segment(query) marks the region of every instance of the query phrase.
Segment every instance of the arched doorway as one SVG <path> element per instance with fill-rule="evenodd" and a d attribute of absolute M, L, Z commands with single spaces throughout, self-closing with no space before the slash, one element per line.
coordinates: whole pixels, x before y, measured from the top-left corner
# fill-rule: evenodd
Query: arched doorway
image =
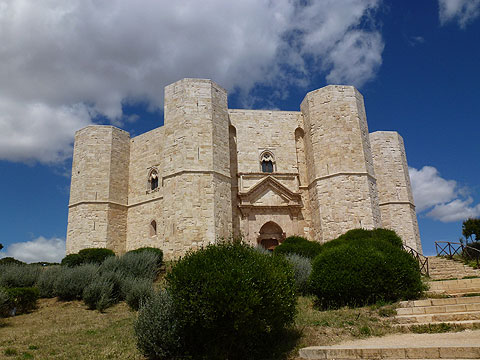
<path fill-rule="evenodd" d="M 275 222 L 269 221 L 261 227 L 257 241 L 259 245 L 272 252 L 274 248 L 284 241 L 285 235 L 281 227 L 277 224 Z"/>

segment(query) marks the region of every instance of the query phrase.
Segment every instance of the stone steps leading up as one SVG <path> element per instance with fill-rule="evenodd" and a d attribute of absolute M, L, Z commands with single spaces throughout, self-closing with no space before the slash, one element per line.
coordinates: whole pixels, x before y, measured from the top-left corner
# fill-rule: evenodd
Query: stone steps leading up
<path fill-rule="evenodd" d="M 402 359 L 480 359 L 480 346 L 426 346 L 396 347 L 392 346 L 386 347 L 365 347 L 361 348 L 343 347 L 314 346 L 312 347 L 302 348 L 299 353 L 301 358 L 308 359 Z"/>
<path fill-rule="evenodd" d="M 435 326 L 446 325 L 452 327 L 452 330 L 475 329 L 480 329 L 480 320 L 463 320 L 465 321 L 444 322 L 446 321 L 436 322 L 414 323 L 395 324 L 394 327 L 401 328 L 409 329 L 413 327 L 426 326 L 426 327 L 431 326 L 434 328 Z"/>
<path fill-rule="evenodd" d="M 437 281 L 433 281 L 429 282 L 429 289 L 427 293 L 434 294 L 442 294 L 452 296 L 461 296 L 467 294 L 476 294 L 480 293 L 480 278 L 473 278 L 471 279 L 447 280 Z"/>
<path fill-rule="evenodd" d="M 430 278 L 435 280 L 442 279 L 461 279 L 465 277 L 474 276 L 480 276 L 480 270 L 473 268 L 458 261 L 453 260 L 441 257 L 433 256 L 428 257 L 429 268 L 429 272 Z"/>

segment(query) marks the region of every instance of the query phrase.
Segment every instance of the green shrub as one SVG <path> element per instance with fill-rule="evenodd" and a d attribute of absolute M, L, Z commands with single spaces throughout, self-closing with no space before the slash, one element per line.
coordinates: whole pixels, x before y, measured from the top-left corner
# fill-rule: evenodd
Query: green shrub
<path fill-rule="evenodd" d="M 61 264 L 63 266 L 73 267 L 78 266 L 83 264 L 83 259 L 81 255 L 77 254 L 70 254 L 68 255 L 67 255 L 62 259 Z"/>
<path fill-rule="evenodd" d="M 388 229 L 378 228 L 373 230 L 372 229 L 372 234 L 373 238 L 383 240 L 390 242 L 393 246 L 400 248 L 402 248 L 402 243 L 403 245 L 402 239 L 397 235 L 395 231 Z"/>
<path fill-rule="evenodd" d="M 108 257 L 100 267 L 100 272 L 108 271 L 121 273 L 125 276 L 129 276 L 137 278 L 147 278 L 153 280 L 157 277 L 159 269 L 158 264 L 158 255 L 150 251 L 145 251 L 141 252 L 131 252 L 119 257 Z"/>
<path fill-rule="evenodd" d="M 348 232 L 336 239 L 322 246 L 322 251 L 313 261 L 310 281 L 310 289 L 317 298 L 318 303 L 325 308 L 335 308 L 343 306 L 358 306 L 375 303 L 379 301 L 393 301 L 416 298 L 422 293 L 423 286 L 417 261 L 410 255 L 391 243 L 393 238 L 389 233 L 388 238 L 383 239 L 379 236 L 380 232 L 357 229 Z"/>
<path fill-rule="evenodd" d="M 150 279 L 146 279 L 129 277 L 124 280 L 122 289 L 123 297 L 128 305 L 133 310 L 137 310 L 151 298 L 154 296 L 153 284 Z"/>
<path fill-rule="evenodd" d="M 8 265 L 13 264 L 20 265 L 24 265 L 27 264 L 23 262 L 12 257 L 5 257 L 0 259 L 0 265 Z"/>
<path fill-rule="evenodd" d="M 167 277 L 167 284 L 174 303 L 176 316 L 180 324 L 183 347 L 186 353 L 211 359 L 246 359 L 268 350 L 268 344 L 282 330 L 293 322 L 296 302 L 294 273 L 292 268 L 283 256 L 271 256 L 260 253 L 253 248 L 242 244 L 223 243 L 209 246 L 196 252 L 189 253 L 176 263 Z"/>
<path fill-rule="evenodd" d="M 104 274 L 96 278 L 89 284 L 84 288 L 82 298 L 85 303 L 89 309 L 96 309 L 102 312 L 109 307 L 115 303 L 119 300 L 115 293 L 115 282 L 112 278 L 116 275 Z"/>
<path fill-rule="evenodd" d="M 151 252 L 157 255 L 157 266 L 161 266 L 163 261 L 163 252 L 162 250 L 158 248 L 148 247 L 143 247 L 127 252 L 126 254 L 136 253 Z"/>
<path fill-rule="evenodd" d="M 82 299 L 83 289 L 94 280 L 98 270 L 98 266 L 93 264 L 87 264 L 74 267 L 64 267 L 58 276 L 54 284 L 55 295 L 59 297 L 62 300 L 69 300 Z"/>
<path fill-rule="evenodd" d="M 20 265 L 13 263 L 12 264 L 0 265 L 0 287 L 5 287 L 9 288 L 18 287 L 32 287 L 36 282 L 39 276 L 41 271 L 41 267 L 37 266 Z"/>
<path fill-rule="evenodd" d="M 105 259 L 111 256 L 115 256 L 115 254 L 112 250 L 103 248 L 88 248 L 80 250 L 78 254 L 69 254 L 62 260 L 61 264 L 67 266 L 73 267 L 74 266 L 78 266 L 84 264 L 98 264 L 98 265 L 102 264 Z"/>
<path fill-rule="evenodd" d="M 287 254 L 286 257 L 287 261 L 293 266 L 295 278 L 296 287 L 299 293 L 306 295 L 308 292 L 308 280 L 312 271 L 312 267 L 311 260 L 308 258 L 293 253 L 291 254 Z"/>
<path fill-rule="evenodd" d="M 183 347 L 181 333 L 178 321 L 175 315 L 174 308 L 171 296 L 165 290 L 161 290 L 148 300 L 141 308 L 134 326 L 137 346 L 146 357 L 153 359 L 163 360 L 179 358 Z"/>
<path fill-rule="evenodd" d="M 462 257 L 468 260 L 473 259 L 475 259 L 480 256 L 480 241 L 477 241 L 469 243 L 465 244 L 468 245 L 468 248 L 464 248 L 463 252 L 462 253 Z"/>
<path fill-rule="evenodd" d="M 284 254 L 284 255 L 293 253 L 298 255 L 312 259 L 320 252 L 321 244 L 314 241 L 310 241 L 303 237 L 297 236 L 291 236 L 283 240 L 285 241 L 274 249 L 274 254 Z"/>
<path fill-rule="evenodd" d="M 26 313 L 36 308 L 39 295 L 38 289 L 31 287 L 25 287 L 21 288 L 11 288 L 5 289 L 9 299 L 8 302 L 8 312 L 12 311 L 17 315 Z"/>
<path fill-rule="evenodd" d="M 37 280 L 36 286 L 39 290 L 40 297 L 45 298 L 51 298 L 56 296 L 55 291 L 55 282 L 58 277 L 63 270 L 61 266 L 53 266 L 43 269 L 41 271 L 39 276 Z"/>
<path fill-rule="evenodd" d="M 6 289 L 0 287 L 0 317 L 4 317 L 8 315 L 9 309 L 10 308 L 9 303 L 9 297 Z"/>
<path fill-rule="evenodd" d="M 88 249 L 84 249 L 80 250 L 78 254 L 83 258 L 83 263 L 100 264 L 107 258 L 111 256 L 115 256 L 115 254 L 113 250 L 102 248 L 86 248 Z"/>

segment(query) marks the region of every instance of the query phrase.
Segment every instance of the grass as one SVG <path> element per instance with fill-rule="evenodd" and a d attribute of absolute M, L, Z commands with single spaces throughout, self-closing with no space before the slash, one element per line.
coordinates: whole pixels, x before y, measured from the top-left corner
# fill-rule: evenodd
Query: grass
<path fill-rule="evenodd" d="M 130 311 L 125 303 L 120 303 L 108 309 L 103 313 L 90 310 L 80 301 L 61 302 L 55 299 L 40 299 L 39 308 L 32 313 L 3 319 L 3 324 L 0 328 L 0 359 L 134 359 L 145 359 L 136 348 L 132 325 L 137 313 Z M 315 309 L 312 297 L 300 297 L 298 301 L 298 314 L 294 328 L 287 330 L 277 344 L 271 344 L 278 349 L 275 359 L 295 359 L 301 347 L 316 345 L 331 345 L 343 341 L 372 336 L 380 336 L 401 331 L 392 325 L 391 317 L 395 315 L 395 306 L 380 304 L 356 309 L 344 308 L 336 310 L 322 311 Z"/>
<path fill-rule="evenodd" d="M 398 329 L 392 326 L 392 322 L 387 320 L 396 314 L 395 305 L 376 305 L 354 309 L 346 307 L 338 310 L 320 311 L 315 309 L 312 297 L 299 297 L 299 310 L 296 322 L 296 327 L 303 331 L 303 336 L 298 347 L 312 346 L 317 345 L 321 346 L 334 344 L 343 341 L 358 338 L 365 338 L 371 336 L 382 336 L 391 333 L 398 332 Z"/>
<path fill-rule="evenodd" d="M 80 301 L 61 302 L 54 299 L 41 299 L 37 310 L 29 314 L 3 319 L 3 325 L 0 329 L 0 359 L 144 359 L 136 348 L 132 325 L 136 314 L 130 311 L 125 303 L 121 303 L 109 309 L 103 315 L 96 311 L 87 310 L 86 306 Z"/>

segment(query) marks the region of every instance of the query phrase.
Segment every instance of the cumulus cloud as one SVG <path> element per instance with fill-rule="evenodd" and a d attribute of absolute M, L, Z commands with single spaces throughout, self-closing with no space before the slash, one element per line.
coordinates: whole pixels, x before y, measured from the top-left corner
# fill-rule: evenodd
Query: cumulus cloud
<path fill-rule="evenodd" d="M 290 83 L 305 87 L 313 74 L 323 74 L 329 83 L 338 82 L 359 86 L 373 78 L 382 61 L 383 40 L 374 23 L 372 15 L 379 6 L 380 0 L 328 0 L 305 2 L 286 0 L 245 0 L 233 2 L 221 0 L 186 1 L 146 0 L 140 5 L 132 0 L 89 1 L 77 0 L 54 0 L 45 2 L 30 0 L 5 0 L 0 3 L 0 123 L 0 159 L 15 161 L 35 160 L 48 163 L 60 161 L 70 154 L 75 130 L 96 121 L 96 116 L 103 116 L 115 125 L 131 119 L 124 119 L 122 104 L 138 101 L 146 102 L 152 111 L 163 106 L 163 89 L 165 85 L 185 77 L 211 78 L 229 90 L 247 94 L 257 84 L 272 86 L 274 96 L 286 96 L 280 90 Z"/>
<path fill-rule="evenodd" d="M 431 211 L 427 213 L 427 216 L 437 219 L 443 222 L 447 222 L 462 221 L 468 218 L 475 218 L 480 216 L 480 203 L 472 207 L 473 200 L 470 196 L 466 200 L 456 199 L 448 203 L 444 204 L 437 204 Z"/>
<path fill-rule="evenodd" d="M 425 166 L 421 169 L 409 168 L 410 177 L 413 194 L 417 210 L 420 213 L 429 210 L 426 214 L 429 217 L 445 222 L 460 221 L 470 217 L 476 217 L 480 216 L 480 204 L 472 206 L 474 200 L 466 194 L 465 189 L 459 188 L 456 181 L 443 179 L 437 169 L 431 166 Z"/>
<path fill-rule="evenodd" d="M 441 24 L 443 25 L 448 22 L 452 21 L 456 21 L 461 28 L 465 28 L 467 24 L 477 18 L 480 14 L 480 0 L 439 0 L 439 15 Z"/>
<path fill-rule="evenodd" d="M 14 257 L 14 258 L 28 263 L 37 262 L 60 262 L 65 255 L 65 239 L 53 238 L 48 239 L 42 236 L 41 236 L 33 240 L 25 242 L 13 243 L 7 247 L 6 252 L 2 253 L 1 257 Z"/>

